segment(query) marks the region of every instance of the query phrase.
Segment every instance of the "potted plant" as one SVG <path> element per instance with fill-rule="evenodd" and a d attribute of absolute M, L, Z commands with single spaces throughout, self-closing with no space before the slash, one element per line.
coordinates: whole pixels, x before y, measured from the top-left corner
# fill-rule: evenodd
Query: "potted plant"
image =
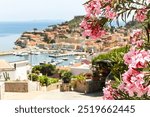
<path fill-rule="evenodd" d="M 65 70 L 61 72 L 60 76 L 62 80 L 63 83 L 70 83 L 72 74 L 70 71 Z"/>

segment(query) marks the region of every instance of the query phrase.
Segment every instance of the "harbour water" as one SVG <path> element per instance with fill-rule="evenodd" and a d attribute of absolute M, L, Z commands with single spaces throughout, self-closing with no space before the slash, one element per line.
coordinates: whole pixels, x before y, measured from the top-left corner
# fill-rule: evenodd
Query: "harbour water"
<path fill-rule="evenodd" d="M 24 31 L 30 31 L 34 28 L 41 29 L 39 30 L 46 28 L 47 26 L 59 23 L 61 23 L 57 21 L 55 22 L 40 22 L 32 23 L 34 22 L 22 23 L 4 23 L 0 22 L 0 52 L 7 51 L 9 51 L 13 49 L 14 45 L 14 43 Z M 56 57 L 58 58 L 48 57 L 51 55 L 47 53 L 40 53 L 42 54 L 34 55 L 18 56 L 14 55 L 10 55 L 0 56 L 0 59 L 3 59 L 9 62 L 19 61 L 24 60 L 28 60 L 33 66 L 45 62 L 47 63 L 53 61 L 62 61 L 57 64 L 57 66 L 67 66 L 71 64 L 69 63 L 76 62 L 77 62 L 77 60 L 75 60 L 75 56 L 66 56 L 67 60 L 63 60 L 64 57 Z M 78 61 L 79 62 L 79 59 Z"/>
<path fill-rule="evenodd" d="M 12 62 L 24 60 L 30 61 L 28 62 L 32 64 L 32 66 L 39 65 L 41 63 L 51 63 L 53 60 L 53 63 L 61 61 L 61 62 L 56 65 L 59 66 L 69 66 L 70 64 L 70 63 L 74 62 L 78 62 L 81 60 L 79 59 L 80 60 L 75 60 L 75 57 L 77 56 L 71 55 L 73 56 L 58 57 L 57 58 L 49 57 L 50 54 L 43 53 L 36 55 L 18 56 L 14 55 L 0 56 L 0 60 L 1 59 L 5 60 L 9 62 Z M 65 58 L 67 60 L 62 60 Z"/>

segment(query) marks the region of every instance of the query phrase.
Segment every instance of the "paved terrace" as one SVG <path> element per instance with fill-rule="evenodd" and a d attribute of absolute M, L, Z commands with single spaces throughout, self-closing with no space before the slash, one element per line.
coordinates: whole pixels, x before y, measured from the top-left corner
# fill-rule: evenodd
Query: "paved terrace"
<path fill-rule="evenodd" d="M 87 94 L 75 92 L 74 91 L 66 92 L 61 92 L 57 89 L 58 90 L 46 91 L 38 91 L 34 92 L 22 93 L 15 93 L 5 92 L 3 99 L 4 100 L 98 100 L 102 99 L 102 93 L 99 93 L 101 92 Z"/>

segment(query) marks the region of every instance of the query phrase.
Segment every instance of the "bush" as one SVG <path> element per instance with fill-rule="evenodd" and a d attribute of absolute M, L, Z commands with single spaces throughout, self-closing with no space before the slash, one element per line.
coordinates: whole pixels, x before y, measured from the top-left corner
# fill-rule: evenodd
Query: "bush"
<path fill-rule="evenodd" d="M 29 74 L 28 79 L 34 81 L 38 81 L 38 77 L 39 77 L 37 74 L 33 73 L 31 74 Z"/>
<path fill-rule="evenodd" d="M 50 76 L 54 74 L 56 71 L 56 66 L 49 64 L 45 64 L 41 65 L 38 65 L 33 67 L 32 72 L 33 73 L 39 73 L 39 72 L 43 74 L 44 75 Z"/>
<path fill-rule="evenodd" d="M 86 77 L 82 74 L 81 74 L 71 77 L 75 80 L 82 81 L 86 80 Z"/>
<path fill-rule="evenodd" d="M 58 73 L 60 73 L 60 77 L 63 81 L 63 83 L 69 83 L 71 80 L 72 73 L 70 71 L 66 70 L 62 70 Z"/>
<path fill-rule="evenodd" d="M 55 78 L 50 78 L 46 76 L 39 76 L 39 81 L 42 86 L 48 86 L 54 83 L 57 83 L 59 80 Z"/>
<path fill-rule="evenodd" d="M 58 82 L 59 80 L 55 78 L 48 78 L 48 83 L 46 84 L 50 85 Z"/>
<path fill-rule="evenodd" d="M 48 77 L 46 76 L 39 76 L 39 81 L 42 86 L 48 86 Z"/>
<path fill-rule="evenodd" d="M 108 69 L 110 69 L 112 74 L 113 74 L 114 77 L 119 78 L 120 78 L 121 74 L 124 73 L 125 69 L 126 71 L 128 67 L 126 67 L 128 66 L 124 64 L 124 62 L 123 58 L 124 54 L 128 52 L 129 48 L 130 47 L 127 46 L 123 47 L 116 49 L 113 50 L 104 54 L 101 54 L 93 59 L 92 62 L 93 67 L 96 65 L 97 61 L 107 60 L 112 61 L 110 62 L 114 64 L 108 65 Z M 102 67 L 106 68 L 107 66 L 106 65 L 102 66 Z M 99 74 L 101 73 L 96 73 Z"/>
<path fill-rule="evenodd" d="M 38 70 L 40 72 L 42 68 L 42 66 L 41 65 L 37 65 L 32 68 L 32 73 L 37 73 Z"/>

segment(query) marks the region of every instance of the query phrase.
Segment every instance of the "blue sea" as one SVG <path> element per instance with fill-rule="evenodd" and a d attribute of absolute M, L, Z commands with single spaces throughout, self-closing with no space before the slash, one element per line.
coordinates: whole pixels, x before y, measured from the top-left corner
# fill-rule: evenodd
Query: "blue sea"
<path fill-rule="evenodd" d="M 5 51 L 7 51 L 12 50 L 15 45 L 14 44 L 14 43 L 20 36 L 23 32 L 28 31 L 32 31 L 34 27 L 40 30 L 44 29 L 49 26 L 52 25 L 59 24 L 63 22 L 61 21 L 49 21 L 51 22 L 45 21 L 47 22 L 0 22 L 0 52 Z M 0 59 L 3 59 L 9 62 L 11 62 L 23 60 L 28 60 L 34 67 L 34 65 L 38 65 L 40 63 L 46 62 L 50 62 L 53 58 L 49 57 L 49 54 L 39 54 L 41 55 L 37 55 L 23 56 L 18 56 L 12 55 L 0 56 Z M 64 66 L 69 65 L 69 63 L 76 57 L 72 56 L 68 56 L 68 60 L 62 63 L 57 66 Z M 60 58 L 55 58 L 56 61 L 61 60 L 62 60 L 62 57 L 58 57 Z"/>
<path fill-rule="evenodd" d="M 5 51 L 12 50 L 13 46 L 14 48 L 14 43 L 19 37 L 23 32 L 28 31 L 32 31 L 34 27 L 35 28 L 36 28 L 40 30 L 41 30 L 51 25 L 57 24 L 63 22 L 61 21 L 32 21 L 30 22 L 0 22 L 0 51 Z"/>

